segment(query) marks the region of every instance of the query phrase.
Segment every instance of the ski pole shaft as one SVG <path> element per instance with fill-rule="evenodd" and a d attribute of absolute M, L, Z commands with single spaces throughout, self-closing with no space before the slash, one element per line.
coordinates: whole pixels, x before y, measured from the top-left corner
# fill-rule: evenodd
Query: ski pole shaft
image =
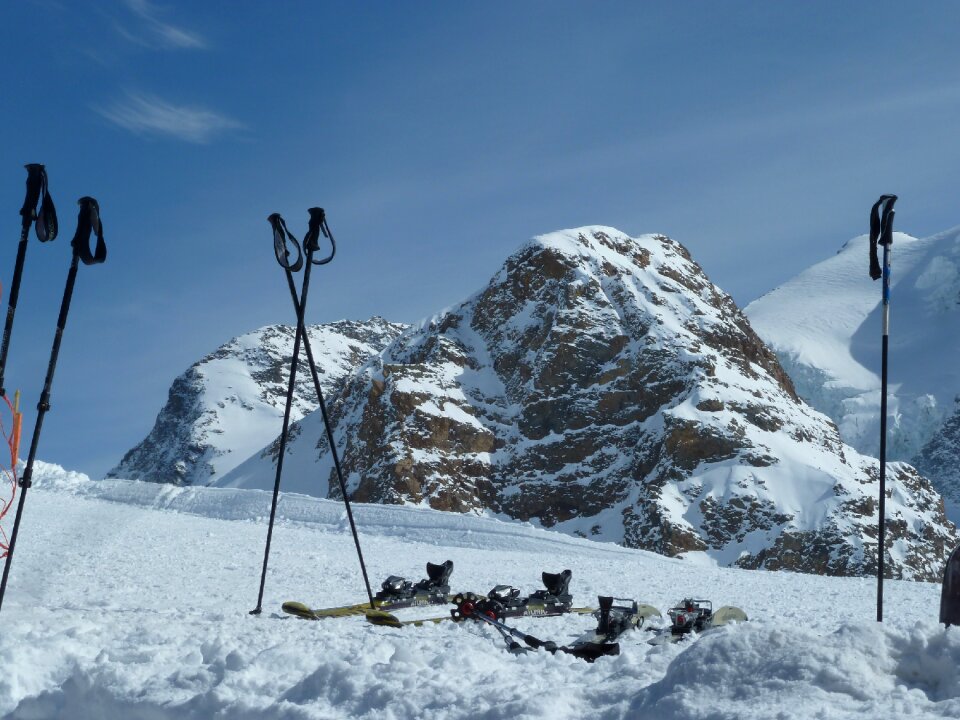
<path fill-rule="evenodd" d="M 78 201 L 80 206 L 77 231 L 71 244 L 73 249 L 70 268 L 68 272 L 46 375 L 40 399 L 25 470 L 18 483 L 22 489 L 0 584 L 0 609 L 4 597 L 17 539 L 27 492 L 32 485 L 33 468 L 45 415 L 50 409 L 50 395 L 62 339 L 70 307 L 80 260 L 87 265 L 100 264 L 106 260 L 106 250 L 97 201 L 90 197 L 83 197 Z M 91 252 L 89 248 L 90 234 L 96 232 L 97 240 L 96 252 Z"/>
<path fill-rule="evenodd" d="M 891 253 L 893 225 L 895 214 L 894 205 L 897 199 L 896 195 L 884 195 L 874 204 L 871 214 L 871 269 L 870 274 L 873 279 L 882 278 L 882 325 L 881 360 L 880 440 L 879 457 L 880 466 L 879 483 L 877 548 L 877 598 L 876 615 L 878 623 L 883 621 L 883 598 L 885 567 L 885 524 L 887 424 L 887 413 L 890 297 L 891 289 Z M 883 245 L 883 257 L 882 268 L 877 268 L 876 249 L 877 244 Z"/>
<path fill-rule="evenodd" d="M 4 379 L 9 347 L 20 288 L 30 228 L 37 216 L 36 209 L 44 186 L 45 172 L 43 164 L 27 164 L 26 168 L 28 173 L 25 200 L 20 212 L 22 220 L 21 231 L 10 292 L 0 351 L 0 396 L 6 395 Z"/>
<path fill-rule="evenodd" d="M 14 522 L 7 549 L 2 576 L 0 580 L 0 610 L 3 603 L 13 556 L 19 531 L 24 505 L 24 501 L 28 487 L 23 487 L 20 493 L 18 504 Z"/>
<path fill-rule="evenodd" d="M 5 395 L 5 369 L 19 293 L 21 279 L 27 247 L 27 237 L 29 226 L 27 226 L 22 234 L 18 247 L 13 279 L 11 286 L 5 323 L 3 332 L 2 345 L 0 349 L 0 396 Z"/>
<path fill-rule="evenodd" d="M 370 603 L 372 609 L 374 606 L 374 600 L 353 514 L 331 425 L 323 395 L 318 372 L 306 328 L 301 326 L 303 346 L 306 354 L 325 429 L 347 515 L 358 556 L 363 578 Z M 286 274 L 291 295 L 297 314 L 301 315 L 292 274 L 288 268 Z"/>
<path fill-rule="evenodd" d="M 291 410 L 300 350 L 301 338 L 306 334 L 301 332 L 306 305 L 312 264 L 313 246 L 306 243 L 306 265 L 300 299 L 297 308 L 297 322 L 282 426 L 267 537 L 265 547 L 257 604 L 250 614 L 255 615 L 261 614 L 265 583 L 279 494 L 285 452 L 290 421 Z M 275 250 L 283 245 L 277 245 L 277 239 L 281 226 L 288 239 L 296 242 L 277 213 L 268 218 L 274 229 Z M 277 258 L 288 272 L 294 267 L 285 263 L 278 251 Z M 299 248 L 296 267 L 299 267 Z"/>
<path fill-rule="evenodd" d="M 881 345 L 881 401 L 880 414 L 881 418 L 880 439 L 880 486 L 878 508 L 879 517 L 878 536 L 878 577 L 877 600 L 877 622 L 883 622 L 883 598 L 885 567 L 885 524 L 886 472 L 888 385 L 889 330 L 890 294 L 890 243 L 884 245 L 883 260 L 883 331 Z M 893 212 L 890 212 L 890 221 L 892 225 Z"/>
<path fill-rule="evenodd" d="M 18 483 L 21 488 L 15 520 L 11 535 L 2 578 L 0 582 L 0 608 L 1 608 L 14 553 L 27 492 L 32 485 L 33 468 L 45 414 L 50 408 L 49 399 L 63 333 L 75 283 L 78 267 L 78 255 L 74 253 L 69 271 L 44 385 L 38 405 L 38 412 L 35 423 L 25 470 Z"/>
<path fill-rule="evenodd" d="M 478 611 L 474 611 L 468 616 L 482 621 L 493 626 L 498 629 L 522 640 L 530 647 L 536 649 L 543 648 L 550 652 L 554 652 L 557 648 L 556 643 L 549 641 L 543 641 L 531 635 L 522 632 L 482 613 Z"/>
<path fill-rule="evenodd" d="M 358 557 L 364 582 L 371 608 L 374 608 L 374 600 L 354 518 L 330 421 L 320 382 L 316 364 L 304 323 L 299 323 L 298 330 L 301 335 L 309 366 L 336 472 Z M 326 221 L 325 212 L 320 208 L 312 208 L 308 211 L 311 217 L 308 232 L 304 239 L 304 244 L 308 251 L 315 252 L 319 250 L 319 237 L 321 233 L 330 241 L 331 253 L 321 260 L 310 259 L 311 264 L 322 265 L 331 262 L 335 255 L 336 245 L 333 235 Z M 290 266 L 283 263 L 293 304 L 298 318 L 305 317 L 298 300 Z"/>

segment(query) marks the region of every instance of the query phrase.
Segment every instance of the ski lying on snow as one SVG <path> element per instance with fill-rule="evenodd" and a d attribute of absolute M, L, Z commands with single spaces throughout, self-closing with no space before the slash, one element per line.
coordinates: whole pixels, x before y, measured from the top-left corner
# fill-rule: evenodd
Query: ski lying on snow
<path fill-rule="evenodd" d="M 376 625 L 396 627 L 407 625 L 419 626 L 451 620 L 458 621 L 473 618 L 477 613 L 496 620 L 519 617 L 546 617 L 573 613 L 586 614 L 594 612 L 592 608 L 572 608 L 572 596 L 569 592 L 569 585 L 572 573 L 569 569 L 559 573 L 541 573 L 544 588 L 522 598 L 519 589 L 508 585 L 497 585 L 484 596 L 463 592 L 451 598 L 455 606 L 448 616 L 404 621 L 397 618 L 388 611 L 368 611 L 364 613 L 368 621 Z"/>
<path fill-rule="evenodd" d="M 712 601 L 685 599 L 667 612 L 672 623 L 668 626 L 657 629 L 651 629 L 656 635 L 647 642 L 656 645 L 678 642 L 694 635 L 698 635 L 733 622 L 745 622 L 749 619 L 743 610 L 734 606 L 724 606 L 713 612 Z"/>
<path fill-rule="evenodd" d="M 363 615 L 377 610 L 389 611 L 407 608 L 448 604 L 454 597 L 449 590 L 449 578 L 453 569 L 453 562 L 449 560 L 439 565 L 427 562 L 427 578 L 415 583 L 398 576 L 390 576 L 382 584 L 381 589 L 374 598 L 374 608 L 372 609 L 369 602 L 315 609 L 296 601 L 283 602 L 282 611 L 303 619 L 315 620 Z"/>
<path fill-rule="evenodd" d="M 459 622 L 468 619 L 472 619 L 472 615 L 453 616 L 454 608 L 449 615 L 421 619 L 401 620 L 389 612 L 368 609 L 364 614 L 368 622 L 375 625 L 389 627 L 421 626 L 449 621 Z M 591 614 L 597 611 L 592 607 L 570 607 L 564 610 L 550 609 L 540 606 L 530 606 L 524 613 L 508 615 L 512 618 L 529 617 L 550 617 L 568 614 Z"/>

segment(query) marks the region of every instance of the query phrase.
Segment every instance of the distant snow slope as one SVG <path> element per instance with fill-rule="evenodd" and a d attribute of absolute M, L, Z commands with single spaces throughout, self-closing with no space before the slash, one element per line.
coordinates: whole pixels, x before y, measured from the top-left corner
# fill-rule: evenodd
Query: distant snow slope
<path fill-rule="evenodd" d="M 0 625 L 0 717 L 12 719 L 248 720 L 371 719 L 571 720 L 575 718 L 766 719 L 960 717 L 960 634 L 935 626 L 939 586 L 889 580 L 885 595 L 885 624 L 873 622 L 875 584 L 870 578 L 839 578 L 709 567 L 509 523 L 409 507 L 359 505 L 356 514 L 372 579 L 395 573 L 419 579 L 427 561 L 454 560 L 453 586 L 483 592 L 499 582 L 536 590 L 542 570 L 572 569 L 574 601 L 591 604 L 600 593 L 640 599 L 663 609 L 689 595 L 744 607 L 751 621 L 687 643 L 651 648 L 641 630 L 623 638 L 621 655 L 589 663 L 541 652 L 511 656 L 498 634 L 472 624 L 393 629 L 371 627 L 360 618 L 305 623 L 277 612 L 282 601 L 295 598 L 319 605 L 359 600 L 364 594 L 341 508 L 336 502 L 288 494 L 282 498 L 261 617 L 247 615 L 256 601 L 270 493 L 117 481 L 96 482 L 41 464 L 28 502 Z M 594 624 L 586 616 L 516 621 L 525 632 L 565 643 Z"/>
<path fill-rule="evenodd" d="M 205 484 L 219 478 L 279 434 L 289 379 L 289 367 L 295 333 L 292 326 L 277 325 L 264 327 L 231 340 L 189 368 L 172 383 L 167 402 L 147 437 L 127 454 L 107 476 L 186 484 Z M 344 321 L 306 327 L 326 399 L 338 394 L 346 377 L 398 335 L 405 326 L 376 317 L 364 322 Z M 319 407 L 304 350 L 302 351 L 291 414 L 294 421 Z"/>
<path fill-rule="evenodd" d="M 758 334 L 774 349 L 804 399 L 836 421 L 844 440 L 866 454 L 877 455 L 879 446 L 881 286 L 868 278 L 868 238 L 864 235 L 847 243 L 835 256 L 816 265 L 747 306 L 745 311 Z M 931 463 L 924 461 L 924 449 L 955 411 L 955 401 L 960 391 L 960 365 L 956 361 L 960 347 L 960 227 L 920 240 L 896 232 L 892 249 L 892 276 L 888 458 L 915 461 L 920 469 L 929 472 Z M 950 486 L 943 483 L 942 473 L 930 473 L 938 488 L 950 494 Z M 952 464 L 954 468 L 960 463 L 959 453 Z"/>

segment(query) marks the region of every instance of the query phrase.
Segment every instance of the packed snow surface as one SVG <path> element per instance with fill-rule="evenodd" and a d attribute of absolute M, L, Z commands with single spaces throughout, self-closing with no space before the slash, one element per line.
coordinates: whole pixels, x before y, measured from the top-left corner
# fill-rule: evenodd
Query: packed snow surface
<path fill-rule="evenodd" d="M 397 506 L 356 506 L 356 514 L 371 577 L 376 583 L 392 573 L 419 580 L 428 561 L 454 560 L 453 588 L 483 592 L 499 582 L 536 590 L 541 572 L 571 568 L 575 602 L 588 605 L 600 593 L 639 599 L 665 610 L 686 595 L 743 607 L 751 619 L 684 643 L 652 647 L 641 630 L 622 639 L 622 655 L 587 664 L 569 656 L 535 652 L 512 656 L 496 633 L 472 624 L 393 629 L 370 627 L 361 617 L 308 623 L 279 613 L 282 601 L 295 598 L 317 606 L 359 601 L 365 595 L 341 504 L 291 493 L 281 497 L 262 616 L 248 615 L 257 597 L 270 494 L 255 490 L 177 487 L 118 480 L 95 482 L 52 466 L 43 466 L 28 499 L 8 592 L 0 618 L 0 717 L 146 720 L 218 718 L 296 719 L 321 718 L 871 718 L 960 716 L 960 633 L 936 625 L 939 585 L 893 581 L 886 583 L 884 624 L 874 622 L 875 582 L 868 578 L 836 578 L 718 568 L 485 518 Z M 593 626 L 591 617 L 516 620 L 524 632 L 565 642 Z"/>

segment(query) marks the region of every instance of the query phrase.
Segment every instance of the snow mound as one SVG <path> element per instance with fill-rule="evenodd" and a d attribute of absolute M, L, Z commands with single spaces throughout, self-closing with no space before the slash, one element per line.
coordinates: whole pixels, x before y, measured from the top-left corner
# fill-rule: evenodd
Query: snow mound
<path fill-rule="evenodd" d="M 856 717 L 955 716 L 960 710 L 960 677 L 956 671 L 960 658 L 960 633 L 920 622 L 909 628 L 883 627 L 875 623 L 863 624 L 844 623 L 837 631 L 826 635 L 798 626 L 775 627 L 751 623 L 724 629 L 701 639 L 671 663 L 662 679 L 642 691 L 632 702 L 627 717 L 688 718 L 839 718 Z M 829 712 L 815 713 L 812 708 L 829 708 Z"/>

